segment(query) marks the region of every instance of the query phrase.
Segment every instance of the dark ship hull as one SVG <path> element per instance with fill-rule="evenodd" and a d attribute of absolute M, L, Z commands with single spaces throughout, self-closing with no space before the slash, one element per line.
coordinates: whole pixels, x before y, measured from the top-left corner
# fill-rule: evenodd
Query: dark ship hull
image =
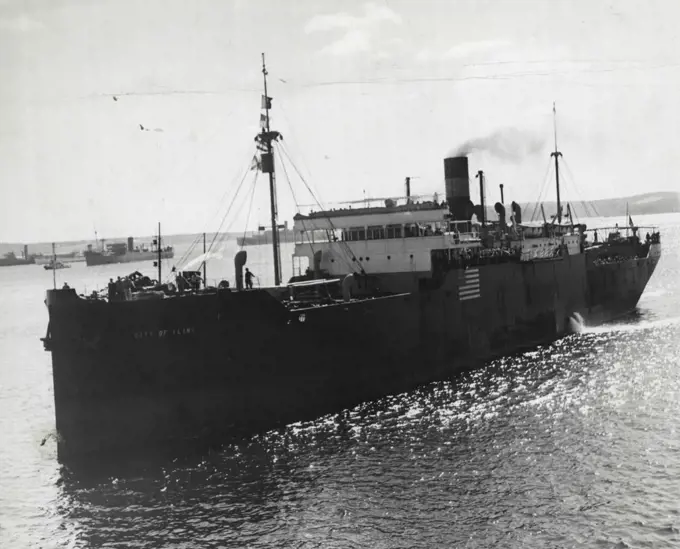
<path fill-rule="evenodd" d="M 270 230 L 265 232 L 241 237 L 237 237 L 237 243 L 239 247 L 258 245 L 271 245 L 272 241 L 272 234 Z M 293 242 L 294 240 L 294 236 L 292 231 L 281 229 L 278 234 L 279 241 L 284 243 Z"/>
<path fill-rule="evenodd" d="M 108 449 L 173 447 L 223 441 L 231 435 L 256 432 L 342 410 L 367 400 L 408 390 L 434 380 L 440 380 L 490 359 L 558 338 L 570 330 L 570 317 L 578 313 L 589 325 L 609 321 L 634 309 L 660 257 L 660 244 L 642 245 L 636 257 L 599 265 L 596 251 L 541 261 L 512 261 L 385 277 L 385 284 L 402 293 L 329 305 L 289 310 L 268 290 L 216 292 L 155 300 L 112 302 L 83 300 L 71 290 L 48 291 L 50 327 L 46 343 L 52 353 L 59 456 L 65 458 Z"/>
<path fill-rule="evenodd" d="M 27 265 L 31 264 L 35 264 L 35 260 L 32 258 L 27 259 L 19 258 L 0 258 L 0 267 L 15 266 Z"/>
<path fill-rule="evenodd" d="M 112 254 L 87 251 L 84 253 L 87 266 L 95 266 L 120 263 L 127 263 L 145 261 L 152 261 L 158 258 L 158 252 L 154 251 L 130 251 L 120 254 Z M 174 257 L 174 251 L 170 250 L 165 250 L 161 252 L 161 259 L 170 259 Z"/>

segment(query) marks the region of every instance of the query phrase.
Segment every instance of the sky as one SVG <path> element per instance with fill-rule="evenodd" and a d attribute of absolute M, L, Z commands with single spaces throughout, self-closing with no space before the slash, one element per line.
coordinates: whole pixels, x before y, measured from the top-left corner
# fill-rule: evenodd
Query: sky
<path fill-rule="evenodd" d="M 165 234 L 222 230 L 238 231 L 269 223 L 268 184 L 263 175 L 249 170 L 259 123 L 262 87 L 261 54 L 266 53 L 272 127 L 283 134 L 282 146 L 292 161 L 277 169 L 279 220 L 291 220 L 298 204 L 314 204 L 296 170 L 326 206 L 367 197 L 404 196 L 404 177 L 411 176 L 413 194 L 444 193 L 443 158 L 470 142 L 487 144 L 469 153 L 471 177 L 480 168 L 486 173 L 487 201 L 498 200 L 498 184 L 504 183 L 506 201 L 554 200 L 554 186 L 546 183 L 554 137 L 553 101 L 556 105 L 558 149 L 564 154 L 562 196 L 568 200 L 590 200 L 661 190 L 680 190 L 679 120 L 680 58 L 680 4 L 672 0 L 397 0 L 368 2 L 345 0 L 143 0 L 0 0 L 0 241 L 25 242 L 78 239 L 152 234 L 159 221 Z"/>

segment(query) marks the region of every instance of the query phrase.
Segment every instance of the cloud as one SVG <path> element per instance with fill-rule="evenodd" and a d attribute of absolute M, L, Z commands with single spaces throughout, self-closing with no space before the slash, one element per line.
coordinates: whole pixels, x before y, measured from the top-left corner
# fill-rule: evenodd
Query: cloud
<path fill-rule="evenodd" d="M 9 19 L 0 19 L 0 29 L 5 30 L 19 32 L 28 32 L 44 28 L 43 23 L 32 19 L 23 14 L 19 16 Z"/>
<path fill-rule="evenodd" d="M 445 57 L 450 58 L 462 58 L 484 53 L 509 47 L 513 44 L 509 41 L 491 40 L 486 41 L 477 41 L 465 42 L 456 45 L 451 48 L 445 53 Z"/>
<path fill-rule="evenodd" d="M 386 23 L 396 25 L 402 24 L 401 16 L 388 7 L 367 2 L 362 8 L 363 13 L 359 15 L 353 15 L 346 12 L 342 12 L 331 14 L 317 15 L 310 19 L 305 26 L 305 33 L 309 34 L 319 32 L 344 31 L 342 37 L 336 40 L 321 50 L 321 53 L 339 56 L 350 55 L 371 50 L 373 38 L 380 26 Z"/>
<path fill-rule="evenodd" d="M 464 62 L 470 58 L 489 57 L 495 58 L 500 55 L 504 57 L 511 51 L 515 51 L 515 46 L 513 42 L 502 40 L 484 40 L 480 41 L 473 41 L 463 42 L 455 45 L 446 50 L 426 48 L 419 50 L 413 55 L 413 59 L 417 62 L 422 64 L 431 63 L 439 63 L 452 60 L 460 60 Z"/>
<path fill-rule="evenodd" d="M 371 43 L 370 36 L 366 31 L 358 29 L 351 29 L 343 37 L 327 46 L 321 50 L 321 54 L 329 54 L 338 56 L 345 55 L 350 55 L 370 50 Z"/>

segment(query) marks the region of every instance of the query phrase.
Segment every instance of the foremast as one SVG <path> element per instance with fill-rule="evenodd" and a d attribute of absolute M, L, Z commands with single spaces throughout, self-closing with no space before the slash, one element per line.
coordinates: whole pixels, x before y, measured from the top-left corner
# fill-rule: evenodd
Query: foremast
<path fill-rule="evenodd" d="M 255 139 L 258 144 L 258 148 L 261 153 L 261 161 L 260 163 L 261 171 L 268 174 L 269 178 L 271 219 L 275 285 L 279 286 L 281 282 L 281 272 L 280 251 L 277 216 L 277 202 L 275 182 L 275 171 L 273 150 L 272 143 L 280 138 L 280 132 L 270 130 L 270 122 L 269 111 L 271 107 L 271 97 L 268 96 L 267 89 L 267 72 L 265 62 L 265 56 L 262 52 L 262 69 L 264 85 L 264 94 L 262 98 L 262 107 L 265 111 L 260 120 L 261 130 Z"/>
<path fill-rule="evenodd" d="M 557 218 L 558 224 L 561 224 L 562 212 L 560 193 L 559 166 L 559 157 L 562 156 L 562 153 L 558 151 L 557 144 L 556 115 L 556 106 L 554 101 L 553 105 L 554 131 L 554 140 L 555 150 L 551 153 L 551 157 L 554 157 L 555 166 L 556 188 L 557 214 Z"/>

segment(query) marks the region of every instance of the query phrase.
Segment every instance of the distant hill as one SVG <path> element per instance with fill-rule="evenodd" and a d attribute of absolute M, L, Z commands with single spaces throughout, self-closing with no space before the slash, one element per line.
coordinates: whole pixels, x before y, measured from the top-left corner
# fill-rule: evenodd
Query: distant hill
<path fill-rule="evenodd" d="M 575 216 L 579 218 L 590 217 L 621 217 L 625 215 L 627 209 L 631 216 L 640 215 L 680 212 L 680 193 L 670 192 L 654 192 L 620 198 L 604 199 L 587 202 L 569 202 Z M 535 203 L 521 204 L 524 218 L 530 217 L 535 207 Z M 556 212 L 556 202 L 543 202 L 546 217 Z"/>
<path fill-rule="evenodd" d="M 590 217 L 620 217 L 625 216 L 627 205 L 630 216 L 680 212 L 680 193 L 672 192 L 654 192 L 620 198 L 604 199 L 587 202 L 570 202 L 575 216 L 580 219 Z M 57 242 L 60 252 L 78 251 L 84 249 L 92 240 Z M 174 245 L 190 244 L 198 234 L 163 235 L 164 240 Z M 28 243 L 30 253 L 40 253 L 47 254 L 51 253 L 51 243 L 46 242 Z M 23 243 L 0 243 L 0 256 L 12 250 L 19 256 L 23 250 Z M 530 219 L 535 207 L 535 203 L 521 203 L 524 220 Z M 556 210 L 556 202 L 542 202 L 547 216 L 554 214 Z M 497 218 L 492 205 L 487 208 L 488 219 L 493 220 Z M 150 242 L 154 236 L 134 237 L 137 242 Z M 240 233 L 225 233 L 227 239 L 235 239 L 244 235 Z M 125 241 L 127 237 L 107 238 L 107 242 L 120 241 Z M 214 233 L 207 235 L 208 243 L 213 239 Z"/>

